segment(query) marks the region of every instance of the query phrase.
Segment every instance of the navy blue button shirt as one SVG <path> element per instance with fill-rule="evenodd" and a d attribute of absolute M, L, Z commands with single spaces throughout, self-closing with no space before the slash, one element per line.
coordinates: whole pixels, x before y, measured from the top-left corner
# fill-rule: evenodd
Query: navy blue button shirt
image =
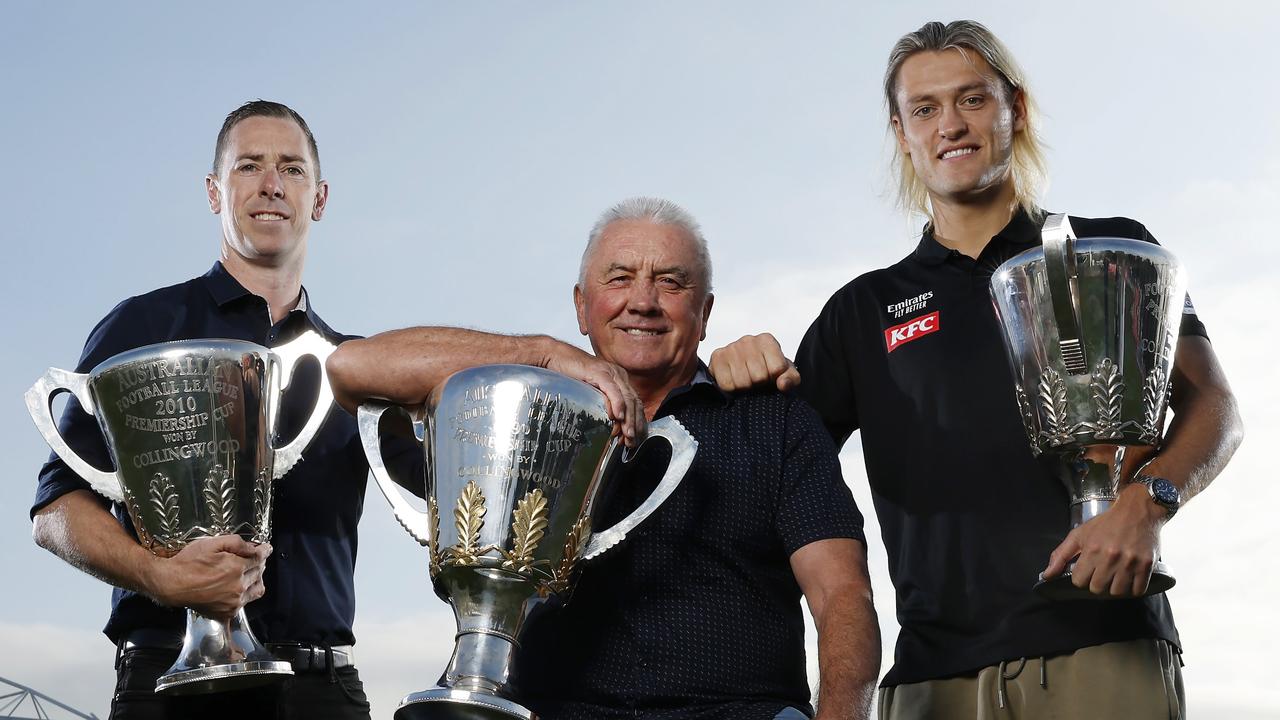
<path fill-rule="evenodd" d="M 333 645 L 354 644 L 354 567 L 357 549 L 357 528 L 365 494 L 367 469 L 354 418 L 335 406 L 299 463 L 277 483 L 272 542 L 274 549 L 265 572 L 266 595 L 246 608 L 255 634 L 264 642 L 301 642 Z M 202 277 L 125 300 L 113 309 L 91 332 L 76 369 L 81 374 L 123 351 L 162 341 L 207 338 L 225 338 L 249 341 L 269 347 L 281 345 L 309 328 L 336 344 L 345 340 L 318 317 L 304 290 L 299 307 L 273 326 L 266 301 L 242 287 L 218 262 Z M 116 588 L 112 598 L 112 612 L 104 631 L 114 642 L 132 630 L 143 628 L 170 629 L 180 635 L 185 621 L 183 609 L 161 607 L 144 596 Z M 70 446 L 92 465 L 109 470 L 113 465 L 96 421 L 71 397 L 59 425 Z M 316 362 L 302 362 L 282 402 L 280 438 L 291 439 L 306 421 L 320 377 Z M 57 497 L 90 486 L 54 455 L 41 469 L 32 515 Z M 126 512 L 116 505 L 113 512 L 128 532 L 136 535 Z"/>
<path fill-rule="evenodd" d="M 676 720 L 770 720 L 787 706 L 809 711 L 800 589 L 789 566 L 790 555 L 804 545 L 827 538 L 863 539 L 862 516 L 842 479 L 837 454 L 815 411 L 796 397 L 769 391 L 725 396 L 703 370 L 693 384 L 672 391 L 656 415 L 673 415 L 700 443 L 693 464 L 674 493 L 620 545 L 586 567 L 568 605 L 529 621 L 513 671 L 521 699 L 546 720 Z M 648 496 L 664 473 L 671 452 L 665 443 L 653 443 L 610 479 L 596 524 L 599 530 L 621 519 Z"/>

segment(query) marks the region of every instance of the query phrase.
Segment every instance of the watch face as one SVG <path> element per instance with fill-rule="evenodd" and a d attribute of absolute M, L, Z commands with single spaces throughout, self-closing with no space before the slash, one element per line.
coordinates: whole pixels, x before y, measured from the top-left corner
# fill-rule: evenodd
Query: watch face
<path fill-rule="evenodd" d="M 1151 484 L 1152 493 L 1159 503 L 1168 506 L 1176 506 L 1179 502 L 1179 493 L 1172 483 L 1164 479 L 1157 478 Z"/>

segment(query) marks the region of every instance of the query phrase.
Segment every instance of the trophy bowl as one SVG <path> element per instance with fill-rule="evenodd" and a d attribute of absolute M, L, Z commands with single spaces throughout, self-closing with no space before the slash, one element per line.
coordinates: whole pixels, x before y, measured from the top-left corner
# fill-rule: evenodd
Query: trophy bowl
<path fill-rule="evenodd" d="M 187 340 L 148 345 L 113 356 L 83 375 L 52 368 L 26 393 L 26 405 L 36 425 L 56 454 L 98 493 L 126 508 L 141 544 L 157 555 L 172 556 L 196 538 L 235 534 L 255 544 L 270 541 L 273 482 L 292 468 L 320 427 L 332 403 L 332 392 L 323 376 L 314 409 L 299 435 L 283 448 L 272 446 L 282 395 L 300 358 L 314 355 L 322 367 L 333 346 L 311 331 L 274 350 L 246 341 L 218 339 Z M 157 693 L 198 694 L 271 683 L 293 673 L 290 664 L 277 659 L 253 636 L 243 609 L 230 618 L 211 618 L 188 608 L 184 643 L 175 664 L 157 681 Z M 54 423 L 51 402 L 61 392 L 72 392 L 86 411 L 97 418 L 116 470 L 108 472 L 90 465 L 69 447 Z"/>
<path fill-rule="evenodd" d="M 571 590 L 579 563 L 605 553 L 655 510 L 675 490 L 695 456 L 697 443 L 673 417 L 651 422 L 645 443 L 660 436 L 673 446 L 670 462 L 655 490 L 635 511 L 608 530 L 592 532 L 594 502 L 618 465 L 633 457 L 620 443 L 599 390 L 545 369 L 519 365 L 490 365 L 456 372 L 434 391 L 415 426 L 426 457 L 426 512 L 413 508 L 394 486 L 381 455 L 379 426 L 385 412 L 397 406 L 374 402 L 363 404 L 358 414 L 361 436 L 375 478 L 403 527 L 428 550 L 430 574 L 437 595 L 452 606 L 458 628 L 453 655 L 437 686 L 405 697 L 395 714 L 396 720 L 534 718 L 513 695 L 508 682 L 513 655 L 528 617 L 558 605 Z"/>
<path fill-rule="evenodd" d="M 1072 529 L 1108 510 L 1135 464 L 1133 455 L 1151 454 L 1161 441 L 1186 282 L 1184 270 L 1174 255 L 1158 245 L 1133 239 L 1102 237 L 1077 239 L 1066 215 L 1052 215 L 1045 221 L 1042 247 L 1024 251 L 998 267 L 990 282 L 1015 381 L 1014 393 L 1032 454 L 1049 454 L 1070 496 L 1070 525 Z M 1052 599 L 1101 598 L 1072 584 L 1070 568 L 1065 574 L 1037 582 L 1036 591 Z M 1147 592 L 1151 595 L 1171 588 L 1175 580 L 1157 558 Z"/>

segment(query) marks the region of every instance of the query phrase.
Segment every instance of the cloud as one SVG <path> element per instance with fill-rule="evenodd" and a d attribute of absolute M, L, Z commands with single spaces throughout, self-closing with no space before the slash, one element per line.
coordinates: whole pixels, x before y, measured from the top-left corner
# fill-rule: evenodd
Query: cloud
<path fill-rule="evenodd" d="M 0 665 L 0 676 L 26 686 L 80 711 L 106 719 L 115 685 L 114 648 L 103 635 L 83 629 L 49 624 L 0 621 L 0 637 L 4 638 L 5 659 Z M 60 710 L 50 710 L 54 717 L 71 717 Z"/>
<path fill-rule="evenodd" d="M 371 620 L 361 617 L 358 621 L 359 640 L 356 649 L 357 664 L 371 704 L 373 717 L 390 717 L 402 698 L 410 693 L 433 687 L 450 659 L 456 630 L 452 612 L 447 605 L 432 598 L 423 600 L 433 605 L 432 609 L 381 620 Z"/>

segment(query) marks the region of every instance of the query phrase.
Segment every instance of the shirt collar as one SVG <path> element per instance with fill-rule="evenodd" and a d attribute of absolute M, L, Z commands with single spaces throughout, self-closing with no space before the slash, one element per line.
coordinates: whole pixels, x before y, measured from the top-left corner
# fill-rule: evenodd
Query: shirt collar
<path fill-rule="evenodd" d="M 700 359 L 698 366 L 692 379 L 685 385 L 675 388 L 669 392 L 660 407 L 659 414 L 674 400 L 682 396 L 694 394 L 716 399 L 727 405 L 731 400 L 731 396 L 720 389 L 708 368 Z"/>
<path fill-rule="evenodd" d="M 1025 249 L 1039 244 L 1041 240 L 1041 224 L 1023 209 L 1019 207 L 1005 227 L 991 239 L 991 243 L 1005 244 Z M 932 223 L 927 223 L 922 230 L 921 239 L 912 256 L 918 261 L 927 265 L 937 265 L 952 257 L 955 251 L 941 244 L 934 238 Z M 1039 210 L 1039 217 L 1044 217 L 1046 213 Z"/>
<path fill-rule="evenodd" d="M 216 304 L 220 307 L 251 294 L 248 290 L 241 285 L 225 268 L 220 261 L 216 261 L 212 267 L 203 277 L 204 282 Z"/>
<path fill-rule="evenodd" d="M 202 277 L 206 287 L 217 305 L 221 307 L 247 296 L 253 296 L 251 292 L 240 284 L 225 268 L 221 261 L 216 261 L 210 270 Z M 289 313 L 300 312 L 304 314 L 313 326 L 319 327 L 318 320 L 310 306 L 306 289 L 301 287 L 298 303 Z"/>

